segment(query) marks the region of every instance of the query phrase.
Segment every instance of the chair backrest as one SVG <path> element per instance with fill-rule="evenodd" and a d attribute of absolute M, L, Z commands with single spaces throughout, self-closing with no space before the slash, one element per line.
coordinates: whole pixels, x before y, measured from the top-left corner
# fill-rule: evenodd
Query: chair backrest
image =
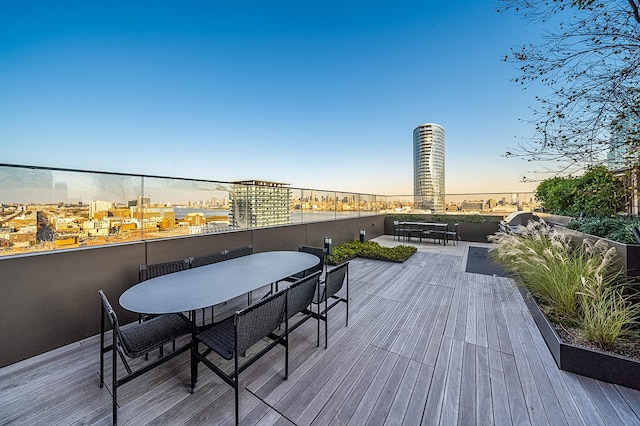
<path fill-rule="evenodd" d="M 110 303 L 103 291 L 99 289 L 99 294 L 101 298 L 103 309 L 104 314 L 105 312 L 111 326 L 116 332 L 121 342 L 125 341 L 118 322 L 117 316 Z"/>
<path fill-rule="evenodd" d="M 190 258 L 175 261 L 153 264 L 139 266 L 139 282 L 145 281 L 152 278 L 188 269 L 190 268 Z"/>
<path fill-rule="evenodd" d="M 285 318 L 287 303 L 287 293 L 288 289 L 283 289 L 237 312 L 234 319 L 237 340 L 236 355 L 244 352 L 250 347 L 265 337 L 278 328 Z"/>
<path fill-rule="evenodd" d="M 327 272 L 325 278 L 325 297 L 328 298 L 333 296 L 341 290 L 346 278 L 348 281 L 348 268 L 349 262 L 345 262 L 328 271 Z"/>
<path fill-rule="evenodd" d="M 324 248 L 305 245 L 301 245 L 297 248 L 299 252 L 304 252 L 312 254 L 317 256 L 320 260 L 319 264 L 312 268 L 310 268 L 305 271 L 303 276 L 306 276 L 317 271 L 322 271 L 325 259 L 325 252 Z"/>
<path fill-rule="evenodd" d="M 227 255 L 227 259 L 232 259 L 252 254 L 253 252 L 253 247 L 250 245 L 242 247 L 241 247 L 228 250 Z"/>
<path fill-rule="evenodd" d="M 207 265 L 227 260 L 228 257 L 228 253 L 225 249 L 224 251 L 202 255 L 196 256 L 190 258 L 190 262 L 191 268 L 193 268 Z"/>
<path fill-rule="evenodd" d="M 321 271 L 317 271 L 313 274 L 298 280 L 289 286 L 287 300 L 287 319 L 289 319 L 298 313 L 301 312 L 311 304 L 318 289 L 319 278 L 321 274 Z"/>

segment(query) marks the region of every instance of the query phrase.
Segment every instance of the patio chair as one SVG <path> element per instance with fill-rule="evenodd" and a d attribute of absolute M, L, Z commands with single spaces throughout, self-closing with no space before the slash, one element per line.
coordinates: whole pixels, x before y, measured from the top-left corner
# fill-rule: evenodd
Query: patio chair
<path fill-rule="evenodd" d="M 288 289 L 287 304 L 287 320 L 291 320 L 299 312 L 302 316 L 294 324 L 288 323 L 288 332 L 290 333 L 312 317 L 318 317 L 318 325 L 320 320 L 318 316 L 313 313 L 309 308 L 313 301 L 315 296 L 319 291 L 319 279 L 321 271 L 316 272 L 293 283 Z M 319 335 L 317 339 L 319 342 Z"/>
<path fill-rule="evenodd" d="M 250 245 L 246 246 L 233 249 L 227 251 L 227 259 L 232 259 L 252 254 L 253 252 L 253 247 Z"/>
<path fill-rule="evenodd" d="M 419 235 L 419 242 L 422 242 L 422 239 L 432 239 L 434 243 L 439 242 L 443 242 L 446 246 L 446 234 L 448 227 L 447 225 L 443 226 L 439 224 L 434 223 L 424 224 Z"/>
<path fill-rule="evenodd" d="M 190 267 L 192 268 L 199 267 L 227 260 L 228 258 L 228 250 L 223 250 L 223 251 L 196 256 L 190 257 Z"/>
<path fill-rule="evenodd" d="M 295 274 L 293 276 L 287 277 L 284 281 L 290 282 L 294 282 L 302 278 L 310 275 L 318 271 L 322 272 L 324 267 L 325 261 L 325 255 L 326 253 L 324 247 L 317 247 L 305 245 L 299 245 L 298 250 L 299 252 L 303 252 L 315 255 L 319 258 L 319 263 L 313 267 Z"/>
<path fill-rule="evenodd" d="M 460 235 L 459 237 L 458 232 L 459 223 L 454 223 L 451 230 L 448 226 L 445 232 L 445 243 L 450 240 L 454 242 L 454 245 L 457 244 L 460 239 Z"/>
<path fill-rule="evenodd" d="M 117 424 L 117 388 L 135 378 L 168 361 L 189 348 L 189 343 L 165 356 L 161 357 L 139 369 L 132 371 L 125 357 L 136 358 L 147 354 L 155 349 L 159 349 L 165 344 L 191 332 L 191 323 L 183 314 L 171 314 L 161 315 L 141 323 L 135 323 L 125 328 L 120 328 L 117 316 L 103 291 L 100 289 L 101 307 L 100 370 L 99 374 L 100 380 L 100 388 L 104 387 L 104 353 L 112 352 L 112 407 L 113 425 Z M 105 317 L 109 319 L 112 330 L 112 341 L 110 345 L 105 347 Z M 127 372 L 125 376 L 119 378 L 117 368 L 118 364 L 117 359 L 119 355 Z"/>
<path fill-rule="evenodd" d="M 231 317 L 196 335 L 191 352 L 191 393 L 194 392 L 198 374 L 198 363 L 201 362 L 215 373 L 228 384 L 234 388 L 235 396 L 235 423 L 239 422 L 239 374 L 277 345 L 282 344 L 285 349 L 285 371 L 284 378 L 288 379 L 288 344 L 287 311 L 287 288 L 261 300 L 237 312 Z M 226 360 L 234 359 L 234 369 L 228 373 L 207 358 L 212 349 Z M 247 359 L 241 366 L 238 357 L 244 355 L 248 349 L 266 337 L 270 337 L 272 341 L 261 350 Z M 273 333 L 284 321 L 285 329 L 283 334 L 278 336 Z M 199 351 L 200 342 L 208 348 L 203 352 Z"/>
<path fill-rule="evenodd" d="M 154 264 L 139 265 L 139 282 L 142 282 L 152 278 L 188 269 L 190 268 L 190 258 L 173 261 Z"/>
<path fill-rule="evenodd" d="M 191 263 L 189 258 L 174 261 L 152 264 L 147 264 L 139 265 L 139 283 L 147 280 L 171 273 L 182 271 L 190 268 Z M 146 321 L 157 316 L 152 314 L 140 313 L 139 316 L 139 322 Z M 163 349 L 161 346 L 160 351 L 160 355 L 162 357 Z M 175 350 L 175 340 L 173 343 L 173 350 Z"/>
<path fill-rule="evenodd" d="M 348 291 L 349 287 L 348 270 L 349 262 L 345 262 L 326 272 L 324 281 L 320 283 L 319 288 L 312 303 L 318 305 L 318 331 L 317 344 L 319 347 L 320 320 L 325 321 L 325 349 L 328 345 L 328 311 L 341 302 L 346 303 L 346 320 L 345 325 L 348 326 Z M 342 297 L 337 295 L 344 285 L 346 289 L 346 296 Z M 331 304 L 328 303 L 329 299 L 333 299 Z"/>
<path fill-rule="evenodd" d="M 393 222 L 394 230 L 394 240 L 396 240 L 400 241 L 402 239 L 400 238 L 405 239 L 406 235 L 405 234 L 405 229 L 404 225 L 399 222 L 401 221 L 395 221 Z"/>
<path fill-rule="evenodd" d="M 227 260 L 228 258 L 228 250 L 223 250 L 223 251 L 196 256 L 190 257 L 190 264 L 191 268 L 195 268 L 212 264 Z M 211 323 L 215 322 L 214 315 L 214 308 L 215 307 L 211 306 Z M 205 307 L 202 310 L 202 324 L 205 325 Z"/>

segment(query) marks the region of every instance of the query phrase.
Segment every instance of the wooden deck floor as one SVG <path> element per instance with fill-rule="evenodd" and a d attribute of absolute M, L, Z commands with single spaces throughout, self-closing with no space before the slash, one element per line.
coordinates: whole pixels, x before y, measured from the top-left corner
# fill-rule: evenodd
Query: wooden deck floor
<path fill-rule="evenodd" d="M 283 380 L 283 349 L 278 347 L 241 375 L 241 424 L 279 425 L 388 424 L 472 424 L 561 425 L 565 424 L 640 425 L 640 392 L 567 373 L 557 368 L 511 279 L 463 273 L 462 256 L 420 251 L 403 265 L 359 259 L 350 264 L 350 326 L 344 327 L 344 307 L 331 310 L 328 349 L 315 347 L 315 322 L 309 321 L 291 335 L 289 380 Z M 0 369 L 0 424 L 63 424 L 111 424 L 110 390 L 98 387 L 98 340 L 94 338 Z M 233 390 L 202 365 L 195 394 L 189 394 L 189 356 L 186 352 L 165 365 L 119 388 L 120 425 L 233 424 Z"/>

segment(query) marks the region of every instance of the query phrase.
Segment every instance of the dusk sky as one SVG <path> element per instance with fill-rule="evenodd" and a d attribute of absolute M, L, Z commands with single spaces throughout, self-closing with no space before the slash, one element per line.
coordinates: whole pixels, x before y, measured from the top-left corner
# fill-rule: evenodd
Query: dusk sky
<path fill-rule="evenodd" d="M 534 178 L 534 165 L 520 159 L 503 159 L 504 151 L 517 145 L 518 138 L 533 136 L 533 128 L 518 119 L 530 119 L 535 90 L 524 91 L 512 80 L 519 75 L 512 65 L 501 60 L 512 48 L 537 39 L 541 30 L 513 14 L 498 14 L 498 1 L 272 1 L 113 2 L 0 0 L 0 163 L 5 163 L 218 180 L 262 179 L 288 183 L 295 187 L 392 195 L 413 194 L 412 130 L 421 123 L 438 123 L 446 129 L 446 193 L 527 191 L 535 188 L 535 184 L 519 182 L 523 176 Z"/>

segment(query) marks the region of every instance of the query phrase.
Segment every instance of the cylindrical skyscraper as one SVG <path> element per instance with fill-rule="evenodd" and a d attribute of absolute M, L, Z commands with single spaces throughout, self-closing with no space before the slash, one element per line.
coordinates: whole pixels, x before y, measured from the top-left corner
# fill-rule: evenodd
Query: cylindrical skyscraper
<path fill-rule="evenodd" d="M 444 128 L 437 124 L 428 123 L 420 125 L 413 130 L 414 180 L 414 201 L 416 209 L 427 210 L 434 212 L 444 212 L 445 172 L 445 145 Z"/>

